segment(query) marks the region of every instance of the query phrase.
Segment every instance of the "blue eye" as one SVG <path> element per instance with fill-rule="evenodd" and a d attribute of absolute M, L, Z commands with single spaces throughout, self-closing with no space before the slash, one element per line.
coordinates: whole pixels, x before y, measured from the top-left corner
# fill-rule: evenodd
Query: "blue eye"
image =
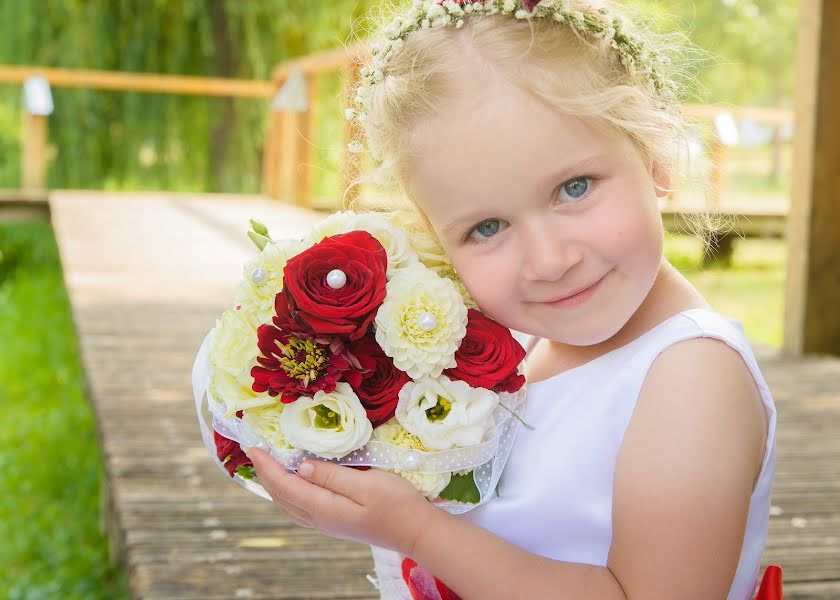
<path fill-rule="evenodd" d="M 561 194 L 566 194 L 568 200 L 573 201 L 571 202 L 577 201 L 584 197 L 589 190 L 592 180 L 588 177 L 578 177 L 563 184 L 558 192 L 558 199 L 563 195 Z"/>
<path fill-rule="evenodd" d="M 498 219 L 487 219 L 479 224 L 468 233 L 468 238 L 477 240 L 478 241 L 485 240 L 497 234 L 501 229 L 501 221 Z M 474 238 L 473 234 L 478 233 L 480 237 Z"/>

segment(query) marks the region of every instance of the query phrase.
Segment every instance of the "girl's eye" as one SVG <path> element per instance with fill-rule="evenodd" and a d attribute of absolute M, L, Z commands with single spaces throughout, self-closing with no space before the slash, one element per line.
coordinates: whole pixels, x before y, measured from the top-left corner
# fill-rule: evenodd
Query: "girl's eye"
<path fill-rule="evenodd" d="M 498 219 L 488 219 L 480 223 L 468 233 L 468 238 L 474 241 L 480 241 L 488 239 L 498 233 L 501 229 L 501 221 Z"/>
<path fill-rule="evenodd" d="M 562 185 L 557 194 L 557 197 L 562 200 L 567 200 L 574 203 L 584 197 L 589 190 L 592 182 L 592 179 L 588 177 L 579 177 L 568 181 Z"/>

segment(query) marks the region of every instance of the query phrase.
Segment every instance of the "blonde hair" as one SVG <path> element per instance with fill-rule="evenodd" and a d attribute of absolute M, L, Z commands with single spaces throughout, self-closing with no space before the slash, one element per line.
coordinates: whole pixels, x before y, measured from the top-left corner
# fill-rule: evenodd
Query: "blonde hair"
<path fill-rule="evenodd" d="M 677 180 L 680 153 L 687 147 L 687 128 L 676 103 L 667 104 L 648 86 L 642 84 L 632 68 L 624 65 L 614 48 L 605 39 L 583 35 L 572 28 L 546 19 L 516 19 L 508 15 L 474 15 L 461 28 L 435 27 L 415 31 L 408 35 L 402 48 L 391 57 L 382 81 L 373 87 L 369 100 L 365 129 L 369 150 L 378 163 L 374 171 L 359 181 L 383 185 L 400 185 L 413 205 L 407 184 L 411 167 L 411 132 L 419 122 L 444 112 L 457 92 L 456 80 L 466 64 L 488 65 L 516 86 L 564 113 L 582 118 L 606 132 L 626 135 L 634 142 L 650 170 L 656 169 L 670 180 Z M 651 29 L 636 26 L 633 32 L 646 46 L 665 56 L 681 56 L 678 49 L 689 47 L 681 34 L 654 34 Z M 671 59 L 671 72 L 664 74 L 678 84 L 681 75 L 678 61 Z M 571 0 L 571 8 L 589 6 L 580 0 Z M 428 225 L 422 210 L 415 205 L 421 219 Z"/>

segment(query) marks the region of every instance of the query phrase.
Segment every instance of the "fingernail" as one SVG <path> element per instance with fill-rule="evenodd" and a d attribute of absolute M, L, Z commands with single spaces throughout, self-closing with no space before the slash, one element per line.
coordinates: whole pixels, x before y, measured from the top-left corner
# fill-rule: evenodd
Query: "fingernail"
<path fill-rule="evenodd" d="M 313 474 L 314 470 L 314 465 L 308 462 L 303 462 L 305 463 L 300 464 L 297 471 L 298 474 L 304 477 L 309 477 Z"/>

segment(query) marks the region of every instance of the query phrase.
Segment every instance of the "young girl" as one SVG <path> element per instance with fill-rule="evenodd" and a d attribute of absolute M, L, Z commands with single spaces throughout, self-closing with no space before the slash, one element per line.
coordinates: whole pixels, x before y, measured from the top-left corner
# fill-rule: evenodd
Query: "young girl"
<path fill-rule="evenodd" d="M 495 498 L 459 518 L 434 508 L 402 478 L 380 470 L 360 471 L 314 460 L 291 475 L 257 448 L 247 451 L 280 510 L 296 522 L 335 537 L 373 544 L 382 597 L 631 599 L 749 599 L 755 591 L 766 534 L 775 461 L 776 408 L 740 324 L 713 311 L 699 293 L 663 258 L 663 233 L 657 202 L 668 191 L 683 129 L 666 61 L 606 10 L 578 1 L 479 0 L 441 3 L 416 0 L 386 32 L 363 78 L 354 116 L 364 126 L 372 154 L 403 189 L 438 238 L 474 300 L 489 317 L 527 335 L 528 401 L 522 418 L 535 429 L 520 428 Z M 442 582 L 424 597 L 429 572 Z"/>

